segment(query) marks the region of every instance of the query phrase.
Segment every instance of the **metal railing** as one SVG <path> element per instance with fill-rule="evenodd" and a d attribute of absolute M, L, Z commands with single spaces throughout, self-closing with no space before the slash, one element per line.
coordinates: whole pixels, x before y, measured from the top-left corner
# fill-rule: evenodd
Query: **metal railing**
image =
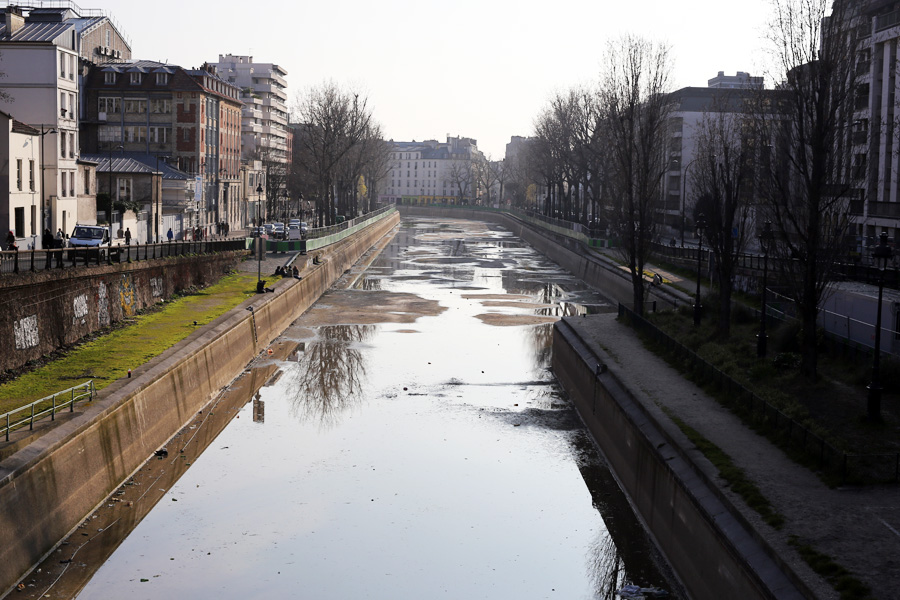
<path fill-rule="evenodd" d="M 307 234 L 306 239 L 314 239 L 331 235 L 350 228 L 357 224 L 381 215 L 394 209 L 395 205 L 387 205 L 369 213 L 334 225 L 318 228 L 311 228 Z"/>
<path fill-rule="evenodd" d="M 770 439 L 801 453 L 821 470 L 829 472 L 839 477 L 841 482 L 869 483 L 900 482 L 900 453 L 888 454 L 850 454 L 837 449 L 829 442 L 754 393 L 747 388 L 651 323 L 620 303 L 618 307 L 619 318 L 626 317 L 632 328 L 679 358 L 683 362 L 688 362 L 695 377 L 714 384 L 741 418 L 770 433 Z"/>
<path fill-rule="evenodd" d="M 3 429 L 0 433 L 5 436 L 5 441 L 9 441 L 11 431 L 23 427 L 26 423 L 31 431 L 36 421 L 49 415 L 51 420 L 55 420 L 56 413 L 68 407 L 70 412 L 74 412 L 75 403 L 87 397 L 88 401 L 93 400 L 96 393 L 93 379 L 82 384 L 64 390 L 8 412 L 0 416 Z M 62 402 L 57 400 L 62 397 Z"/>
<path fill-rule="evenodd" d="M 0 252 L 0 275 L 14 274 L 59 269 L 102 266 L 114 263 L 123 263 L 179 256 L 210 254 L 228 251 L 238 251 L 247 249 L 244 237 L 220 240 L 176 241 L 153 244 L 141 244 L 94 247 L 73 247 L 58 249 L 20 250 Z"/>

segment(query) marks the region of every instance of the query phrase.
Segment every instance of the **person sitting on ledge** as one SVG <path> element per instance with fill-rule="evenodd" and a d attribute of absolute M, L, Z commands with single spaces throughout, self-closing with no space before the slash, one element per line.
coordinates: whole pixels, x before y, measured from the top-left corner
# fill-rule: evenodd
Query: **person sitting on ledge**
<path fill-rule="evenodd" d="M 274 290 L 265 286 L 266 282 L 266 280 L 258 280 L 257 287 L 257 293 L 270 293 L 274 292 Z"/>
<path fill-rule="evenodd" d="M 274 274 L 274 276 L 283 276 L 284 274 L 284 268 L 280 265 L 276 267 Z"/>
<path fill-rule="evenodd" d="M 301 279 L 298 268 L 294 265 L 292 269 L 292 274 L 293 278 L 300 280 Z"/>

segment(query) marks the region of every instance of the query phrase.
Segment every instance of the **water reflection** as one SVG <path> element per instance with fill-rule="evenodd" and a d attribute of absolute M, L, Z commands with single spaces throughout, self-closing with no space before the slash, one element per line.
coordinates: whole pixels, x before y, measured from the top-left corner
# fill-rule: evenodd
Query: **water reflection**
<path fill-rule="evenodd" d="M 551 356 L 553 327 L 553 323 L 548 323 L 531 327 L 526 330 L 526 340 L 530 345 L 532 350 L 531 355 L 533 359 L 535 368 L 543 370 L 549 368 L 551 361 Z"/>
<path fill-rule="evenodd" d="M 299 419 L 318 423 L 323 427 L 332 427 L 338 423 L 340 414 L 360 402 L 366 374 L 366 357 L 355 345 L 368 339 L 374 334 L 376 327 L 371 325 L 340 325 L 318 327 L 318 340 L 306 345 L 306 350 L 300 357 L 296 368 L 285 374 L 288 396 L 292 404 L 292 414 Z"/>

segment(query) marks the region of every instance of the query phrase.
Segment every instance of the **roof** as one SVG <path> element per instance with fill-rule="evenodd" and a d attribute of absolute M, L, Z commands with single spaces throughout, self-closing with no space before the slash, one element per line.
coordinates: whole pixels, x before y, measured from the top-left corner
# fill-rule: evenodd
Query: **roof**
<path fill-rule="evenodd" d="M 113 153 L 112 154 L 112 173 L 129 174 L 142 174 L 149 175 L 157 171 L 157 164 L 164 180 L 187 180 L 194 179 L 189 175 L 167 164 L 163 157 L 148 153 L 126 152 Z M 87 154 L 82 153 L 80 158 L 85 161 L 97 163 L 97 173 L 110 173 L 110 153 Z"/>
<path fill-rule="evenodd" d="M 58 37 L 75 26 L 70 22 L 35 22 L 31 23 L 27 22 L 10 37 L 7 34 L 7 30 L 5 22 L 0 24 L 0 42 L 30 42 L 51 43 L 55 41 Z"/>
<path fill-rule="evenodd" d="M 17 133 L 28 135 L 40 135 L 41 132 L 35 128 L 14 119 L 13 118 L 12 125 L 12 132 Z"/>

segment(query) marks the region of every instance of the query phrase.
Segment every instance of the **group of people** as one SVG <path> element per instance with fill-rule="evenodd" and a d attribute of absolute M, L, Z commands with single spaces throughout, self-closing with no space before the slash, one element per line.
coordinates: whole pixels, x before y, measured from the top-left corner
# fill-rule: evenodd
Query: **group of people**
<path fill-rule="evenodd" d="M 281 276 L 285 278 L 290 277 L 297 279 L 301 279 L 297 266 L 287 267 L 277 266 L 274 275 L 277 276 Z"/>
<path fill-rule="evenodd" d="M 60 227 L 54 237 L 49 228 L 45 228 L 42 238 L 42 247 L 45 249 L 64 248 L 65 244 L 66 236 Z"/>
<path fill-rule="evenodd" d="M 216 223 L 216 235 L 222 235 L 227 236 L 230 230 L 230 227 L 228 223 L 223 221 L 223 222 Z"/>

